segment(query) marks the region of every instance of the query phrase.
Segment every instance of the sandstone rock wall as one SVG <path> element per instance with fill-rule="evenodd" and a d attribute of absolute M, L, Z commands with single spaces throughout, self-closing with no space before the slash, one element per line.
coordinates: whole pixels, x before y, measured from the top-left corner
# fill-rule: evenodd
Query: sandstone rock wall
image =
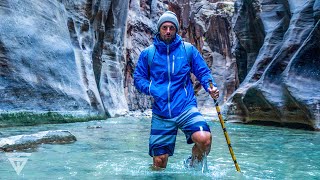
<path fill-rule="evenodd" d="M 240 77 L 245 77 L 241 85 L 228 101 L 226 109 L 226 114 L 229 120 L 247 122 L 260 121 L 267 122 L 277 122 L 284 125 L 303 124 L 316 129 L 320 129 L 319 109 L 320 105 L 319 74 L 320 57 L 319 41 L 319 1 L 275 1 L 245 1 L 237 1 L 238 9 L 234 24 L 234 28 L 238 41 L 236 53 L 239 68 L 245 67 L 246 71 L 242 70 L 239 74 Z"/>
<path fill-rule="evenodd" d="M 302 124 L 320 130 L 319 111 L 320 107 L 319 60 L 319 32 L 320 0 L 303 1 L 285 0 L 152 0 L 45 0 L 41 1 L 31 0 L 5 0 L 0 3 L 0 126 L 19 125 L 30 125 L 40 123 L 65 122 L 112 117 L 124 114 L 130 110 L 144 110 L 151 107 L 151 98 L 139 93 L 133 86 L 132 75 L 140 52 L 152 42 L 152 38 L 156 32 L 156 23 L 160 15 L 167 10 L 174 11 L 178 16 L 180 27 L 179 35 L 196 46 L 202 53 L 212 71 L 221 93 L 220 104 L 225 103 L 224 110 L 227 119 L 239 122 L 278 122 L 282 124 Z M 199 108 L 212 108 L 212 102 L 194 77 L 195 92 L 198 94 Z"/>
<path fill-rule="evenodd" d="M 0 126 L 17 125 L 27 125 L 52 122 L 64 122 L 94 119 L 99 119 L 126 113 L 128 108 L 125 98 L 123 85 L 124 50 L 124 41 L 127 18 L 128 0 L 118 0 L 88 1 L 84 0 L 74 1 L 65 0 L 53 1 L 46 0 L 42 1 L 30 0 L 0 1 L 0 14 L 1 18 L 0 27 Z"/>

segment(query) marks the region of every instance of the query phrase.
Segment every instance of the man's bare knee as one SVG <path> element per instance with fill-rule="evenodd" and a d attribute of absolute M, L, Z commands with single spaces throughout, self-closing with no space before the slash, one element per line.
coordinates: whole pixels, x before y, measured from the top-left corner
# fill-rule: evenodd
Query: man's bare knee
<path fill-rule="evenodd" d="M 168 154 L 163 154 L 165 155 L 154 156 L 153 159 L 153 164 L 155 167 L 166 168 L 168 159 Z"/>
<path fill-rule="evenodd" d="M 198 131 L 194 133 L 193 132 L 192 139 L 193 141 L 199 149 L 199 150 L 207 153 L 208 154 L 211 148 L 211 145 L 212 137 L 210 132 L 202 131 Z"/>

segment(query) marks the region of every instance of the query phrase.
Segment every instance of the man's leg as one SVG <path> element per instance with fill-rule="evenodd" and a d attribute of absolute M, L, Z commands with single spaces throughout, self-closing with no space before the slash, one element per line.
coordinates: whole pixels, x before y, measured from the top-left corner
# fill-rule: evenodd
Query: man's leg
<path fill-rule="evenodd" d="M 152 117 L 150 136 L 149 143 L 149 155 L 154 158 L 153 159 L 153 169 L 155 170 L 159 170 L 167 167 L 168 157 L 173 155 L 174 151 L 176 138 L 178 129 L 175 124 L 175 119 L 165 119 L 153 114 Z"/>
<path fill-rule="evenodd" d="M 185 161 L 186 165 L 191 166 L 196 166 L 199 164 L 197 163 L 203 164 L 202 162 L 203 158 L 209 154 L 211 147 L 211 143 L 212 137 L 210 131 L 210 129 L 208 125 L 203 117 L 196 107 L 192 107 L 184 112 L 178 119 L 178 124 L 179 126 L 185 134 L 186 135 L 187 143 L 190 144 L 195 143 L 192 149 L 192 157 L 189 158 Z"/>
<path fill-rule="evenodd" d="M 193 142 L 195 143 L 192 149 L 192 162 L 195 160 L 199 161 L 198 162 L 202 161 L 203 157 L 208 155 L 211 149 L 211 145 L 212 139 L 211 133 L 207 131 L 198 131 L 194 133 L 193 133 L 191 137 Z"/>
<path fill-rule="evenodd" d="M 167 154 L 163 154 L 165 155 L 154 156 L 153 159 L 153 168 L 157 170 L 157 169 L 162 168 L 166 168 L 168 160 L 168 156 L 170 155 Z"/>

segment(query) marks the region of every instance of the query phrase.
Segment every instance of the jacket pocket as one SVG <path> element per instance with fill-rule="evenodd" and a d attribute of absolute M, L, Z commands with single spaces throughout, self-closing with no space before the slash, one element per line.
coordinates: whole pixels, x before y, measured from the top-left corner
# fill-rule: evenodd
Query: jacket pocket
<path fill-rule="evenodd" d="M 162 85 L 159 85 L 154 81 L 153 80 L 151 84 L 150 82 L 149 91 L 150 95 L 156 100 L 158 101 L 162 101 L 166 99 L 167 99 L 167 95 L 166 94 L 167 92 Z"/>
<path fill-rule="evenodd" d="M 150 97 L 151 95 L 154 99 L 158 99 L 159 97 L 159 92 L 157 91 L 159 91 L 157 86 L 154 84 L 156 83 L 151 80 L 149 86 L 149 91 Z"/>

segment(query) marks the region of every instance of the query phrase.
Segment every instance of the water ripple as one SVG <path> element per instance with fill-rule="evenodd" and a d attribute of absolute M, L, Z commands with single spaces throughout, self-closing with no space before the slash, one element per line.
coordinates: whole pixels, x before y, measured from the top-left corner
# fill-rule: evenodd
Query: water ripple
<path fill-rule="evenodd" d="M 303 179 L 320 179 L 320 166 L 318 162 L 320 155 L 320 132 L 315 132 L 274 127 L 236 124 L 225 123 L 242 173 L 236 172 L 220 124 L 216 122 L 209 122 L 213 137 L 212 149 L 207 158 L 208 162 L 208 172 L 204 173 L 184 168 L 183 160 L 191 154 L 192 145 L 188 145 L 183 134 L 179 131 L 176 143 L 175 154 L 169 160 L 167 169 L 157 172 L 150 169 L 153 160 L 148 154 L 148 142 L 150 129 L 150 119 L 143 119 L 128 117 L 113 118 L 103 121 L 95 121 L 78 123 L 51 125 L 44 125 L 29 127 L 1 128 L 1 137 L 22 134 L 29 134 L 39 131 L 46 130 L 67 129 L 77 137 L 78 141 L 72 144 L 60 145 L 43 145 L 33 152 L 21 173 L 25 179 L 40 179 L 48 177 L 52 179 L 197 179 Z M 0 153 L 0 179 L 12 179 L 13 176 L 18 178 L 11 165 L 4 153 Z M 87 127 L 99 127 L 100 128 L 89 128 Z"/>

